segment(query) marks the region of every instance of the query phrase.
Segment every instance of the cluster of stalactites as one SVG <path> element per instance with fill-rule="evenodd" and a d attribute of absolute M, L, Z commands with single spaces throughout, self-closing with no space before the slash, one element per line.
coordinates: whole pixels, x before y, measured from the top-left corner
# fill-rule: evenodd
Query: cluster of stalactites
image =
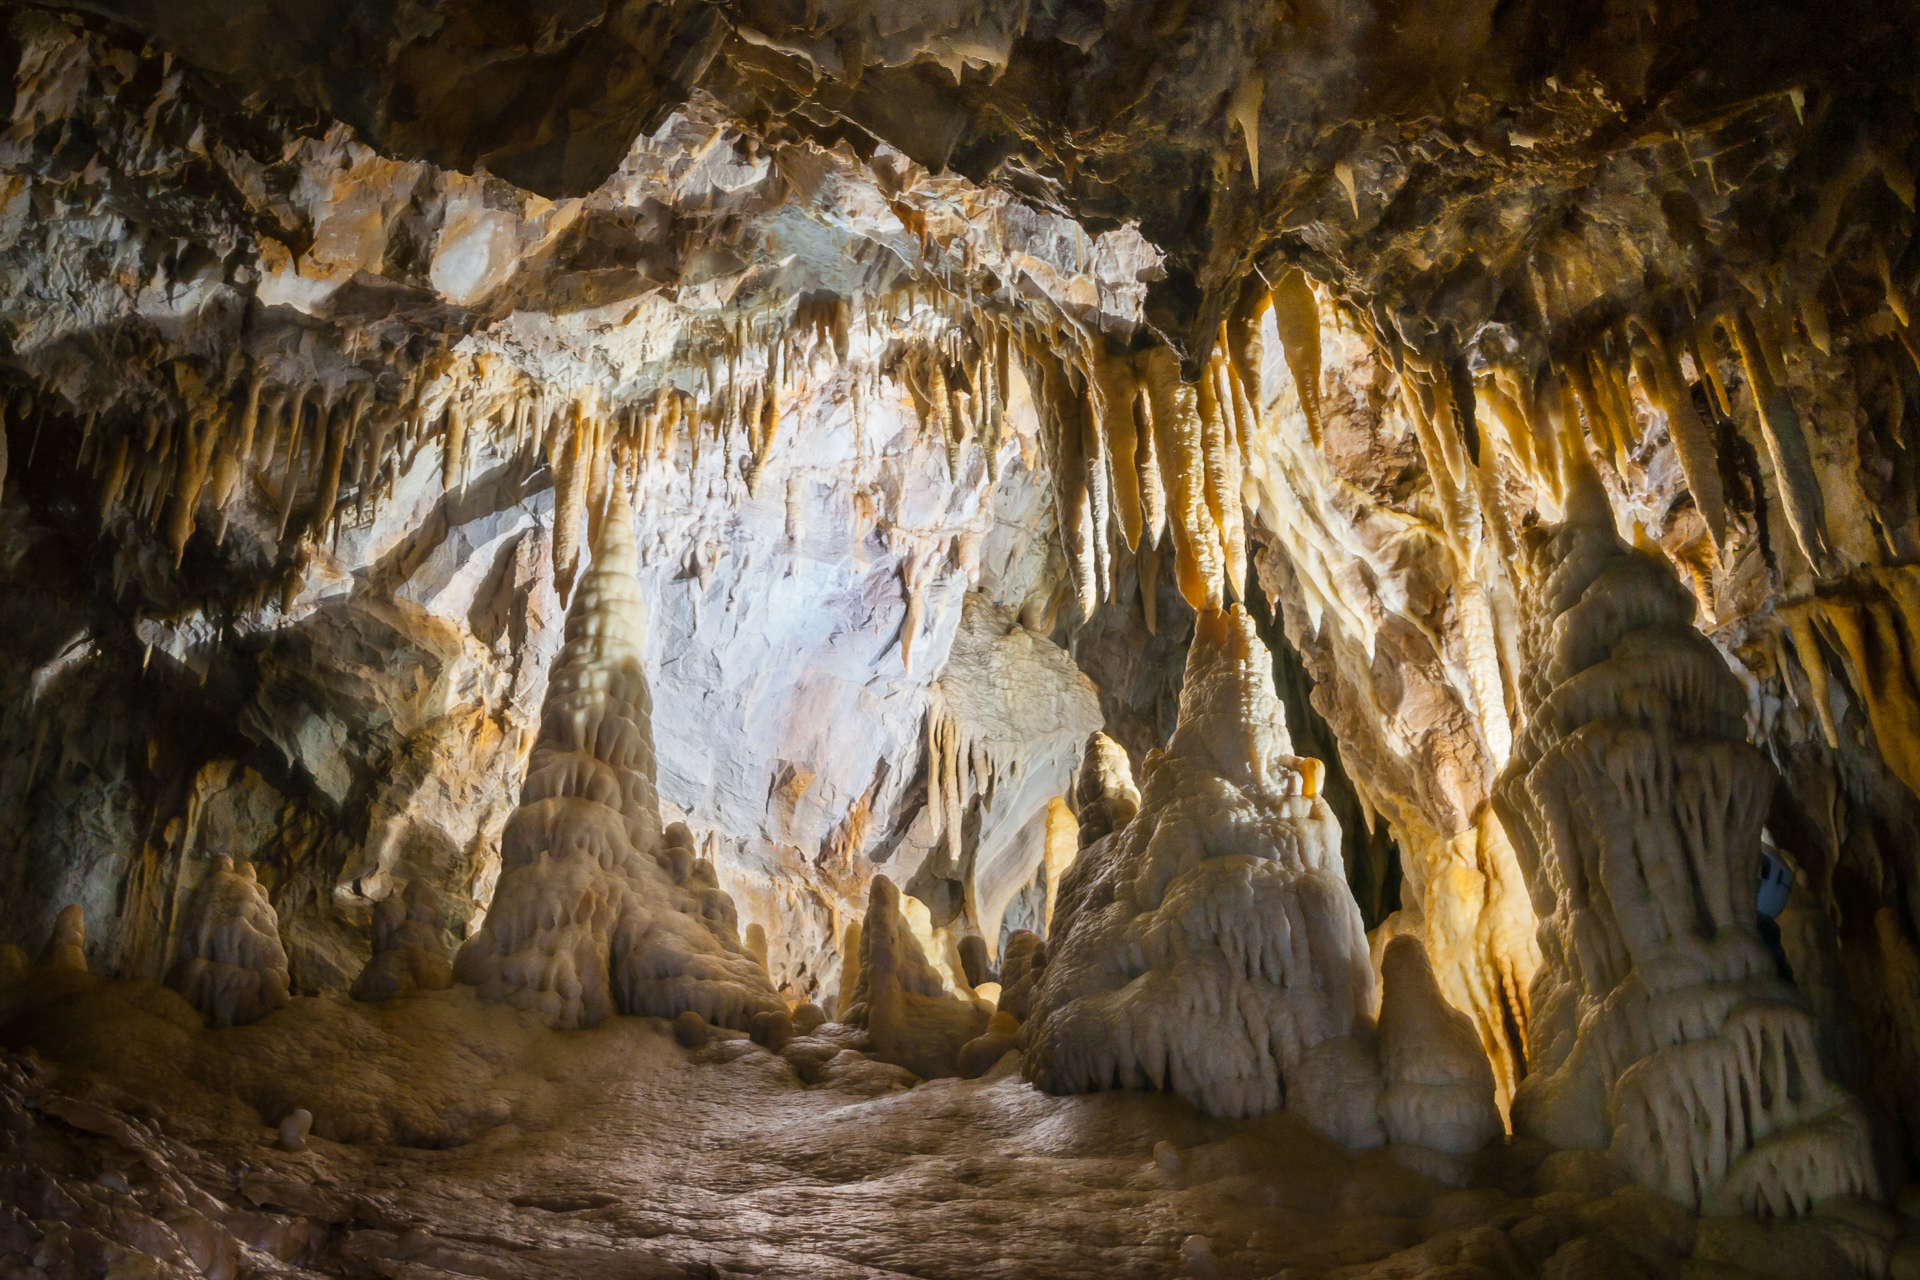
<path fill-rule="evenodd" d="M 931 689 L 926 725 L 929 774 L 931 837 L 936 843 L 945 842 L 956 860 L 960 858 L 964 817 L 969 804 L 977 796 L 991 809 L 1001 779 L 1018 766 L 1018 761 L 997 762 L 983 737 L 971 733 L 964 719 L 950 712 L 937 682 Z"/>
<path fill-rule="evenodd" d="M 1663 324 L 1637 315 L 1539 369 L 1495 364 L 1475 374 L 1464 360 L 1431 360 L 1400 350 L 1402 400 L 1414 426 L 1449 534 L 1470 541 L 1483 515 L 1503 557 L 1510 561 L 1518 549 L 1496 489 L 1495 460 L 1504 455 L 1550 509 L 1564 511 L 1574 489 L 1600 464 L 1624 477 L 1643 445 L 1642 423 L 1656 413 L 1663 419 L 1677 460 L 1712 546 L 1705 556 L 1683 554 L 1677 562 L 1701 599 L 1711 601 L 1712 557 L 1726 552 L 1733 533 L 1718 448 L 1718 424 L 1731 420 L 1738 404 L 1731 388 L 1743 381 L 1755 428 L 1766 445 L 1782 508 L 1796 544 L 1816 573 L 1835 570 L 1824 505 L 1805 428 L 1788 386 L 1791 362 L 1833 349 L 1828 317 L 1816 291 L 1756 286 L 1746 295 Z M 1894 330 L 1919 366 L 1920 348 L 1900 316 Z"/>

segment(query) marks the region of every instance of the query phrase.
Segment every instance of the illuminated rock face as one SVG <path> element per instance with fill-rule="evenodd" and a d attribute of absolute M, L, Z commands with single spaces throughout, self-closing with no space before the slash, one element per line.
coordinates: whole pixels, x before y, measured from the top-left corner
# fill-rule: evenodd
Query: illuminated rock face
<path fill-rule="evenodd" d="M 1569 523 L 1528 534 L 1527 724 L 1496 790 L 1496 805 L 1517 848 L 1538 915 L 1544 963 L 1534 984 L 1533 1070 L 1513 1101 L 1514 1128 L 1564 1147 L 1606 1150 L 1639 1180 L 1705 1212 L 1795 1213 L 1833 1195 L 1878 1192 L 1865 1112 L 1823 1075 L 1813 1019 L 1796 992 L 1782 982 L 1755 929 L 1761 831 L 1774 781 L 1773 766 L 1745 740 L 1746 697 L 1718 651 L 1690 625 L 1695 603 L 1661 560 L 1621 544 L 1597 494 L 1589 490 L 1572 504 Z"/>
<path fill-rule="evenodd" d="M 1113 1087 L 1169 1089 L 1216 1115 L 1247 1116 L 1288 1106 L 1287 1078 L 1315 1044 L 1365 1031 L 1375 991 L 1366 938 L 1341 866 L 1338 826 L 1316 792 L 1320 762 L 1295 758 L 1273 689 L 1270 660 L 1244 610 L 1203 613 L 1189 657 L 1178 725 L 1166 750 L 1150 756 L 1142 772 L 1140 812 L 1129 824 L 1085 850 L 1061 883 L 1046 960 L 1023 1031 L 1028 1079 L 1051 1092 L 1081 1092 Z"/>
<path fill-rule="evenodd" d="M 783 1011 L 762 966 L 741 947 L 731 900 L 716 886 L 710 865 L 695 862 L 684 841 L 662 843 L 651 725 L 652 704 L 640 656 L 645 624 L 637 590 L 631 511 L 616 486 L 593 559 L 568 614 L 565 644 L 556 660 L 521 802 L 502 838 L 502 874 L 485 922 L 456 958 L 455 977 L 480 989 L 483 998 L 534 1011 L 556 1028 L 591 1027 L 615 1012 L 669 1017 L 691 1010 L 714 1024 L 744 1029 L 755 1013 Z"/>

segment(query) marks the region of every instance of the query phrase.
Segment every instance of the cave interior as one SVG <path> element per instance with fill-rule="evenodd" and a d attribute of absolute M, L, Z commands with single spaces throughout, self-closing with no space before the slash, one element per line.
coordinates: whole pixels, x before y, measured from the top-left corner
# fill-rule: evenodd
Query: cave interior
<path fill-rule="evenodd" d="M 1920 1280 L 1920 54 L 1920 6 L 1774 0 L 519 0 L 4 0 L 0 140 L 0 1278 L 1186 1277 L 1195 1280 Z"/>

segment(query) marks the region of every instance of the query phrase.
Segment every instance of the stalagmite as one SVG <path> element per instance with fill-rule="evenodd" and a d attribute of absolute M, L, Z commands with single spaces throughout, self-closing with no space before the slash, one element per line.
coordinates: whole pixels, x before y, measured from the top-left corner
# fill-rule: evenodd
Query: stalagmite
<path fill-rule="evenodd" d="M 1752 322 L 1744 311 L 1736 310 L 1727 323 L 1740 353 L 1789 522 L 1803 553 L 1816 570 L 1826 570 L 1830 561 L 1823 499 L 1811 453 L 1790 393 L 1777 384 Z"/>
<path fill-rule="evenodd" d="M 1083 848 L 1126 826 L 1139 811 L 1140 793 L 1135 785 L 1125 749 L 1104 733 L 1095 733 L 1088 742 L 1076 786 L 1075 798 L 1078 806 L 1078 846 Z"/>
<path fill-rule="evenodd" d="M 481 998 L 530 1010 L 555 1027 L 592 1027 L 615 1011 L 669 1018 L 690 1010 L 713 1024 L 745 1030 L 756 1012 L 783 1010 L 763 968 L 741 947 L 732 899 L 718 887 L 711 863 L 694 857 L 684 825 L 661 832 L 651 721 L 652 702 L 641 658 L 645 629 L 630 511 L 623 486 L 614 485 L 600 545 L 568 611 L 564 646 L 554 662 L 520 806 L 509 819 L 501 841 L 502 872 L 485 922 L 458 952 L 455 979 L 480 988 Z"/>
<path fill-rule="evenodd" d="M 410 880 L 402 892 L 389 895 L 373 909 L 372 954 L 351 988 L 352 999 L 377 1003 L 418 992 L 444 989 L 452 985 L 452 970 L 440 935 L 444 924 L 444 903 L 428 879 Z"/>
<path fill-rule="evenodd" d="M 1327 1101 L 1290 1091 L 1293 1070 L 1316 1044 L 1366 1031 L 1374 981 L 1358 910 L 1345 880 L 1337 821 L 1310 783 L 1317 772 L 1293 756 L 1268 656 L 1244 610 L 1203 612 L 1188 658 L 1177 727 L 1167 749 L 1150 756 L 1142 778 L 1140 811 L 1128 826 L 1081 856 L 1062 883 L 1046 960 L 1022 1034 L 1027 1079 L 1053 1093 L 1115 1088 L 1168 1088 L 1215 1115 L 1249 1116 L 1286 1105 L 1314 1113 Z"/>
<path fill-rule="evenodd" d="M 1142 373 L 1150 403 L 1158 471 L 1167 497 L 1168 523 L 1173 537 L 1176 579 L 1183 597 L 1197 610 L 1222 606 L 1223 554 L 1217 530 L 1207 508 L 1206 469 L 1197 387 L 1180 381 L 1178 361 L 1168 349 L 1157 346 L 1145 353 Z"/>
<path fill-rule="evenodd" d="M 65 907 L 58 913 L 53 930 L 34 963 L 39 967 L 86 972 L 84 912 L 81 906 L 74 904 Z"/>
<path fill-rule="evenodd" d="M 1745 742 L 1746 695 L 1716 648 L 1689 625 L 1695 602 L 1662 561 L 1619 543 L 1603 496 L 1593 486 L 1569 503 L 1569 523 L 1528 531 L 1525 726 L 1493 795 L 1540 918 L 1541 965 L 1531 995 L 1530 1070 L 1511 1107 L 1516 1131 L 1569 1148 L 1605 1150 L 1637 1179 L 1706 1212 L 1794 1213 L 1835 1195 L 1878 1192 L 1863 1110 L 1821 1074 L 1813 1021 L 1793 989 L 1781 982 L 1754 926 L 1761 835 L 1774 778 L 1767 757 Z"/>
<path fill-rule="evenodd" d="M 1317 299 L 1304 273 L 1291 268 L 1275 283 L 1271 296 L 1275 324 L 1288 368 L 1292 376 L 1313 444 L 1318 449 L 1324 436 L 1321 414 L 1321 342 Z"/>
<path fill-rule="evenodd" d="M 219 855 L 196 889 L 180 934 L 180 956 L 167 981 L 214 1025 L 240 1025 L 253 1022 L 287 1003 L 289 992 L 289 963 L 278 934 L 278 918 L 251 864 Z"/>
<path fill-rule="evenodd" d="M 1496 1103 L 1493 1071 L 1470 1017 L 1448 1004 L 1436 981 L 1424 947 L 1413 936 L 1401 935 L 1387 943 L 1381 968 L 1382 1000 L 1378 1029 L 1382 1086 L 1380 1113 L 1388 1142 L 1423 1147 L 1451 1156 L 1469 1156 L 1504 1134 L 1505 1127 Z"/>
<path fill-rule="evenodd" d="M 868 911 L 861 928 L 859 970 L 841 1020 L 866 1029 L 876 1058 L 903 1067 L 926 1079 L 956 1075 L 961 1048 L 985 1032 L 993 1011 L 982 1002 L 952 991 L 941 973 L 929 961 L 901 911 L 901 894 L 885 875 L 875 875 L 870 888 Z"/>
<path fill-rule="evenodd" d="M 1020 1021 L 1009 1012 L 995 1012 L 981 1035 L 963 1045 L 956 1059 L 956 1074 L 963 1079 L 976 1079 L 986 1074 L 1008 1053 L 1016 1051 Z"/>
<path fill-rule="evenodd" d="M 840 982 L 834 1003 L 835 1017 L 843 1021 L 853 1002 L 853 992 L 859 987 L 862 944 L 862 925 L 858 919 L 846 923 L 838 948 L 841 965 Z"/>

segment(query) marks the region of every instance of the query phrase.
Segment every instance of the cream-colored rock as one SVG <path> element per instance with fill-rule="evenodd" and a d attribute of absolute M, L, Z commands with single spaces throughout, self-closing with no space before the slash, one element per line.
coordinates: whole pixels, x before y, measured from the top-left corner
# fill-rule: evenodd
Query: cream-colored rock
<path fill-rule="evenodd" d="M 1775 776 L 1769 760 L 1744 740 L 1747 698 L 1717 650 L 1689 626 L 1696 604 L 1663 562 L 1621 543 L 1593 481 L 1570 497 L 1568 523 L 1528 534 L 1527 720 L 1495 799 L 1516 846 L 1541 923 L 1542 968 L 1534 984 L 1535 1068 L 1514 1099 L 1514 1128 L 1564 1147 L 1608 1150 L 1635 1178 L 1690 1206 L 1717 1212 L 1793 1214 L 1831 1196 L 1879 1191 L 1865 1111 L 1822 1073 L 1812 1017 L 1794 990 L 1781 982 L 1754 926 L 1762 829 Z"/>
<path fill-rule="evenodd" d="M 1314 1045 L 1367 1029 L 1374 981 L 1361 920 L 1344 878 L 1337 823 L 1308 783 L 1318 768 L 1294 757 L 1272 681 L 1271 661 L 1244 609 L 1202 613 L 1187 662 L 1178 723 L 1167 750 L 1152 754 L 1143 770 L 1141 810 L 1125 829 L 1083 854 L 1063 882 L 1047 959 L 1022 1030 L 1027 1079 L 1050 1092 L 1081 1092 L 1114 1087 L 1169 1089 L 1215 1115 L 1252 1116 L 1285 1106 L 1290 1074 Z"/>
<path fill-rule="evenodd" d="M 387 1000 L 418 991 L 443 989 L 452 984 L 452 970 L 441 935 L 444 924 L 444 908 L 439 894 L 428 881 L 418 879 L 409 881 L 401 893 L 389 896 L 375 907 L 373 923 L 373 954 L 350 990 L 353 999 L 367 1001 Z"/>
<path fill-rule="evenodd" d="M 35 962 L 37 966 L 82 971 L 87 969 L 85 954 L 85 926 L 83 909 L 77 904 L 64 907 L 57 916 L 53 930 Z"/>
<path fill-rule="evenodd" d="M 1416 938 L 1402 936 L 1388 943 L 1382 968 L 1384 990 L 1378 1025 L 1381 1092 L 1379 1108 L 1388 1142 L 1424 1147 L 1453 1156 L 1471 1156 L 1506 1130 L 1495 1101 L 1493 1070 L 1469 1017 L 1445 1002 L 1423 947 Z"/>
<path fill-rule="evenodd" d="M 1001 992 L 996 1002 L 998 1010 L 1007 1012 L 1017 1019 L 1024 1020 L 1028 1015 L 1033 994 L 1046 963 L 1046 942 L 1032 931 L 1020 930 L 1010 935 L 1003 957 L 1001 971 Z"/>
<path fill-rule="evenodd" d="M 1084 847 L 1127 825 L 1139 811 L 1140 793 L 1134 782 L 1125 749 L 1104 733 L 1096 733 L 1088 741 L 1076 787 L 1079 824 L 1079 844 Z"/>
<path fill-rule="evenodd" d="M 856 986 L 841 1020 L 868 1032 L 876 1059 L 903 1067 L 924 1079 L 955 1075 L 961 1048 L 984 1032 L 993 1013 L 984 1002 L 954 994 L 949 978 L 930 962 L 903 912 L 900 893 L 885 876 L 876 876 L 870 889 L 870 906 L 860 932 L 860 966 Z"/>
<path fill-rule="evenodd" d="M 288 960 L 278 933 L 278 918 L 251 862 L 236 863 L 219 854 L 195 891 L 181 931 L 179 956 L 168 983 L 215 1025 L 241 1025 L 255 1021 L 286 1004 L 289 996 Z"/>
<path fill-rule="evenodd" d="M 986 1074 L 1005 1054 L 1018 1050 L 1019 1020 L 1008 1013 L 996 1012 L 989 1021 L 986 1030 L 979 1036 L 963 1045 L 957 1057 L 956 1072 L 962 1079 L 976 1079 Z"/>
<path fill-rule="evenodd" d="M 622 490 L 615 485 L 591 568 L 580 583 L 568 615 L 565 645 L 555 662 L 520 807 L 508 821 L 502 840 L 503 871 L 485 922 L 459 952 L 454 975 L 493 999 L 531 1010 L 556 1027 L 591 1027 L 615 1011 L 664 1017 L 692 1011 L 716 1025 L 744 1029 L 756 1012 L 784 1012 L 763 967 L 741 946 L 732 900 L 718 888 L 710 862 L 693 858 L 684 826 L 664 840 L 655 785 L 650 698 L 641 655 L 645 623 L 636 583 L 632 517 Z"/>

